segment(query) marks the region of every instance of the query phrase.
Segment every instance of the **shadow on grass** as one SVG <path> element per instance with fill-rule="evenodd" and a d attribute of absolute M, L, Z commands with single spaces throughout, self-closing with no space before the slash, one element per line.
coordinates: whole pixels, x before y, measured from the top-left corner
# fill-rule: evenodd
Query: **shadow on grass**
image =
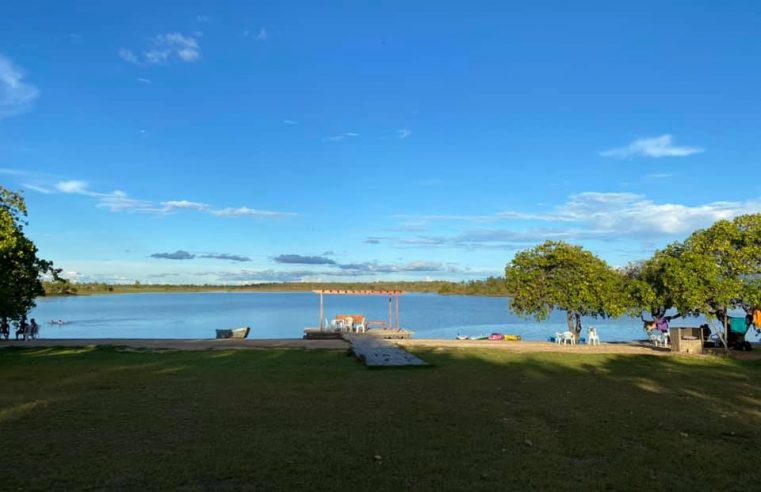
<path fill-rule="evenodd" d="M 0 439 L 28 468 L 8 468 L 4 484 L 10 487 L 192 488 L 236 488 L 336 490 L 355 486 L 377 490 L 421 489 L 590 488 L 734 488 L 735 478 L 704 464 L 721 461 L 743 463 L 761 446 L 761 363 L 713 357 L 703 358 L 555 353 L 523 354 L 484 349 L 412 351 L 432 365 L 429 369 L 368 370 L 353 358 L 336 351 L 274 349 L 151 353 L 99 349 L 76 353 L 18 349 L 0 357 L 0 416 Z M 749 481 L 760 478 L 755 468 L 742 471 Z"/>

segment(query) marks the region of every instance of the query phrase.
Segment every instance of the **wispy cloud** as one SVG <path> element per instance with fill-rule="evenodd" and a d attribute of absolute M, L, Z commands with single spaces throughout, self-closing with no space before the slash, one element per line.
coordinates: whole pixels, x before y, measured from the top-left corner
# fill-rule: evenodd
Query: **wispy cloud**
<path fill-rule="evenodd" d="M 138 81 L 144 84 L 152 84 L 152 82 L 150 79 L 144 78 L 140 77 L 142 78 L 137 78 L 137 82 Z"/>
<path fill-rule="evenodd" d="M 231 254 L 227 253 L 209 253 L 207 254 L 202 254 L 197 257 L 201 258 L 214 259 L 220 260 L 224 260 L 236 262 L 250 262 L 251 258 L 247 256 Z"/>
<path fill-rule="evenodd" d="M 674 176 L 670 173 L 652 173 L 646 175 L 645 178 L 649 180 L 657 180 L 668 179 Z"/>
<path fill-rule="evenodd" d="M 183 210 L 188 210 L 205 211 L 211 209 L 210 205 L 204 203 L 196 202 L 185 200 L 174 200 L 170 201 L 159 202 L 164 212 L 171 212 Z"/>
<path fill-rule="evenodd" d="M 288 119 L 284 119 L 286 120 L 283 120 L 283 123 L 287 125 L 297 125 L 298 123 L 299 122 L 292 120 Z"/>
<path fill-rule="evenodd" d="M 182 250 L 178 250 L 170 253 L 154 253 L 150 255 L 150 258 L 176 260 L 191 260 L 199 258 L 202 259 L 211 259 L 238 262 L 248 262 L 252 259 L 246 256 L 226 253 L 209 253 L 197 254 Z"/>
<path fill-rule="evenodd" d="M 366 242 L 373 244 L 384 242 L 404 247 L 506 248 L 513 249 L 549 239 L 562 240 L 593 240 L 616 241 L 626 239 L 674 238 L 686 235 L 697 229 L 705 227 L 719 220 L 732 218 L 742 214 L 761 212 L 761 199 L 729 202 L 712 202 L 692 206 L 674 203 L 657 203 L 640 194 L 625 193 L 586 192 L 570 196 L 565 203 L 546 213 L 527 213 L 516 211 L 506 211 L 485 215 L 456 215 L 398 216 L 407 222 L 422 224 L 438 221 L 461 222 L 480 227 L 449 235 L 422 234 L 414 236 L 374 236 L 366 238 Z M 518 221 L 532 224 L 526 228 L 519 228 Z M 496 223 L 508 222 L 510 227 L 498 227 Z"/>
<path fill-rule="evenodd" d="M 56 192 L 46 187 L 28 183 L 23 183 L 22 186 L 27 189 L 43 194 L 52 194 Z"/>
<path fill-rule="evenodd" d="M 337 263 L 333 259 L 322 256 L 307 256 L 295 254 L 282 254 L 272 258 L 276 263 L 291 264 L 325 265 L 333 265 Z"/>
<path fill-rule="evenodd" d="M 298 216 L 297 213 L 255 209 L 243 206 L 245 207 L 230 207 L 221 209 L 209 210 L 210 214 L 220 217 L 249 217 L 270 218 L 293 217 Z"/>
<path fill-rule="evenodd" d="M 139 53 L 137 53 L 132 50 L 123 48 L 118 51 L 119 56 L 126 62 L 142 65 L 158 65 L 167 63 L 173 60 L 179 60 L 185 62 L 196 62 L 201 56 L 198 34 L 190 35 L 185 35 L 177 32 L 155 35 L 148 40 L 146 49 Z"/>
<path fill-rule="evenodd" d="M 123 60 L 130 63 L 139 64 L 140 62 L 136 54 L 131 50 L 122 48 L 118 50 L 119 57 Z"/>
<path fill-rule="evenodd" d="M 83 180 L 64 180 L 51 183 L 39 178 L 38 182 L 25 183 L 24 187 L 30 190 L 47 194 L 57 193 L 84 196 L 93 199 L 97 207 L 115 212 L 146 213 L 158 215 L 167 215 L 175 213 L 193 211 L 207 214 L 218 217 L 247 217 L 269 219 L 296 217 L 298 213 L 249 208 L 245 206 L 218 208 L 206 203 L 187 200 L 167 200 L 158 202 L 130 197 L 126 192 L 119 190 L 104 192 L 92 190 L 88 182 Z M 0 174 L 7 174 L 32 181 L 36 175 L 9 169 L 0 169 Z"/>
<path fill-rule="evenodd" d="M 412 135 L 412 131 L 408 129 L 401 129 L 397 131 L 397 137 L 401 139 L 405 139 Z"/>
<path fill-rule="evenodd" d="M 39 94 L 38 88 L 24 81 L 24 72 L 13 64 L 10 59 L 0 55 L 0 119 L 17 115 L 29 110 Z"/>
<path fill-rule="evenodd" d="M 69 180 L 65 181 L 61 181 L 56 184 L 56 188 L 60 191 L 64 193 L 70 193 L 83 194 L 88 193 L 88 183 L 84 181 L 78 180 Z"/>
<path fill-rule="evenodd" d="M 183 250 L 178 250 L 172 253 L 154 253 L 149 256 L 157 259 L 182 260 L 190 260 L 195 258 L 195 255 Z"/>
<path fill-rule="evenodd" d="M 442 276 L 453 275 L 481 276 L 496 273 L 464 269 L 455 266 L 436 262 L 418 261 L 394 264 L 390 263 L 367 262 L 343 265 L 329 269 L 311 270 L 307 269 L 293 270 L 277 270 L 273 269 L 251 270 L 246 269 L 235 272 L 222 272 L 218 274 L 221 281 L 226 282 L 293 282 L 318 281 L 322 279 L 351 278 L 361 277 L 370 278 L 388 274 L 413 275 L 425 274 Z"/>
<path fill-rule="evenodd" d="M 359 134 L 354 132 L 344 132 L 346 133 L 341 133 L 336 135 L 325 137 L 325 141 L 333 142 L 337 142 L 342 141 L 349 138 L 354 138 L 359 137 Z"/>
<path fill-rule="evenodd" d="M 262 27 L 257 34 L 255 39 L 262 41 L 268 39 L 269 35 L 268 31 L 263 27 Z"/>
<path fill-rule="evenodd" d="M 332 259 L 325 256 L 307 256 L 295 254 L 283 254 L 272 258 L 276 263 L 287 264 L 312 265 L 322 265 L 333 268 L 345 275 L 356 276 L 363 275 L 414 272 L 429 272 L 460 273 L 464 271 L 454 266 L 432 261 L 416 261 L 405 263 L 384 263 L 376 261 L 371 261 L 348 263 L 339 263 Z M 334 269 L 326 272 L 335 272 Z"/>
<path fill-rule="evenodd" d="M 678 146 L 674 145 L 672 135 L 667 134 L 656 137 L 646 138 L 642 138 L 635 140 L 626 146 L 603 151 L 599 153 L 603 157 L 626 158 L 637 156 L 641 156 L 654 158 L 667 157 L 682 157 L 704 152 L 703 148 L 698 147 Z"/>

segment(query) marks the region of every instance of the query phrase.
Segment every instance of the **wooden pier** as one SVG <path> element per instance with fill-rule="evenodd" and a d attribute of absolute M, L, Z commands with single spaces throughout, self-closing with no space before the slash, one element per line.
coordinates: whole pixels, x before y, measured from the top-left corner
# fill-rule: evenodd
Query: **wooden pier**
<path fill-rule="evenodd" d="M 368 367 L 394 367 L 417 366 L 427 366 L 426 362 L 395 344 L 388 339 L 378 336 L 373 336 L 368 334 L 345 334 L 343 338 L 351 344 L 351 350 L 354 355 Z"/>
<path fill-rule="evenodd" d="M 356 335 L 382 339 L 407 339 L 411 338 L 413 332 L 405 329 L 370 329 L 363 333 L 358 334 L 332 330 L 328 330 L 317 328 L 304 328 L 303 339 L 346 339 L 346 337 Z"/>

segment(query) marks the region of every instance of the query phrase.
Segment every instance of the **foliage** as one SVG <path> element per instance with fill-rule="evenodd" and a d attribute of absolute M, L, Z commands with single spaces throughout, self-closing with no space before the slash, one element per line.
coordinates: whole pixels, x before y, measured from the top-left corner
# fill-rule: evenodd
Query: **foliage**
<path fill-rule="evenodd" d="M 197 285 L 132 283 L 128 284 L 112 284 L 95 282 L 63 284 L 45 281 L 44 286 L 48 295 L 75 295 L 123 293 L 172 292 L 207 292 L 211 291 L 254 292 L 308 292 L 318 289 L 353 290 L 401 290 L 409 292 L 418 292 L 435 293 L 457 284 L 445 281 L 417 282 L 408 281 L 392 282 L 365 282 L 337 283 L 299 282 L 267 283 L 236 285 L 221 285 L 209 284 Z"/>
<path fill-rule="evenodd" d="M 664 316 L 669 309 L 675 306 L 672 287 L 668 282 L 671 278 L 669 275 L 679 260 L 681 249 L 680 243 L 675 243 L 662 250 L 658 251 L 649 259 L 642 262 L 631 264 L 623 271 L 624 277 L 625 293 L 630 314 L 641 317 L 643 311 L 647 311 L 653 319 Z"/>
<path fill-rule="evenodd" d="M 626 303 L 623 294 L 623 277 L 603 261 L 581 247 L 561 242 L 548 241 L 532 249 L 519 252 L 506 268 L 506 287 L 512 296 L 510 308 L 514 313 L 524 316 L 533 316 L 539 320 L 546 319 L 554 308 L 566 311 L 569 330 L 581 333 L 581 316 L 602 317 L 617 316 L 625 313 Z"/>
<path fill-rule="evenodd" d="M 701 313 L 712 317 L 717 316 L 726 322 L 727 311 L 732 308 L 739 307 L 750 309 L 758 306 L 758 277 L 761 273 L 761 214 L 739 216 L 732 221 L 722 220 L 704 230 L 697 231 L 688 238 L 680 249 L 678 258 L 667 272 L 667 283 L 671 291 L 675 307 L 681 312 Z"/>
<path fill-rule="evenodd" d="M 57 278 L 58 271 L 54 269 L 52 263 L 37 257 L 37 248 L 32 241 L 25 236 L 23 229 L 26 224 L 27 210 L 22 196 L 5 188 L 0 185 L 0 317 L 12 320 L 18 320 L 25 316 L 35 305 L 35 298 L 45 294 L 40 277 L 45 274 L 49 274 Z"/>
<path fill-rule="evenodd" d="M 478 280 L 464 281 L 456 283 L 452 282 L 446 282 L 438 291 L 439 294 L 452 295 L 450 294 L 463 295 L 498 296 L 507 296 L 508 292 L 505 283 L 505 278 L 491 276 L 484 280 Z"/>

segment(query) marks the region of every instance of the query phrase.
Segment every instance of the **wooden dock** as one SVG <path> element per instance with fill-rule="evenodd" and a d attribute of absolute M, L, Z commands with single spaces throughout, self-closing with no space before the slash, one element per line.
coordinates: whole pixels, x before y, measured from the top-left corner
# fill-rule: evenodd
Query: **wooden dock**
<path fill-rule="evenodd" d="M 308 339 L 340 339 L 355 335 L 364 336 L 372 338 L 387 339 L 409 339 L 412 335 L 411 331 L 403 329 L 382 329 L 376 328 L 370 329 L 363 333 L 358 334 L 332 330 L 322 330 L 319 328 L 305 328 L 303 338 Z"/>
<path fill-rule="evenodd" d="M 393 367 L 416 366 L 427 366 L 426 362 L 393 343 L 388 339 L 383 337 L 371 335 L 367 334 L 345 334 L 343 338 L 351 344 L 351 350 L 354 355 L 368 367 Z"/>

